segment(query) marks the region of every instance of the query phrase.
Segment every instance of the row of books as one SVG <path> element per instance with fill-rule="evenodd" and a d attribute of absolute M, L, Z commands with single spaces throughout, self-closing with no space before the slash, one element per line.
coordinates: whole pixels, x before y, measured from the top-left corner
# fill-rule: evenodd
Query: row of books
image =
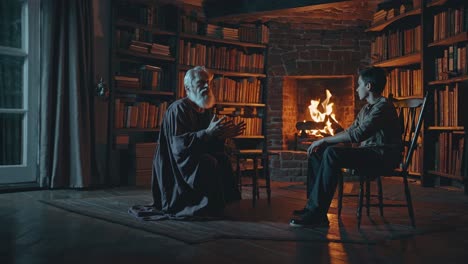
<path fill-rule="evenodd" d="M 182 16 L 181 20 L 181 24 L 182 32 L 192 34 L 204 35 L 216 38 L 231 40 L 237 40 L 245 42 L 258 43 L 268 43 L 269 37 L 269 31 L 267 26 L 263 25 L 246 24 L 242 24 L 238 27 L 235 28 L 231 27 L 226 27 L 200 22 L 196 17 L 186 16 Z"/>
<path fill-rule="evenodd" d="M 258 118 L 246 118 L 239 116 L 227 116 L 227 120 L 232 120 L 233 122 L 237 124 L 241 122 L 247 123 L 246 124 L 246 128 L 241 136 L 258 136 L 262 135 L 262 119 Z"/>
<path fill-rule="evenodd" d="M 179 71 L 178 74 L 178 81 L 177 94 L 177 98 L 182 98 L 186 96 L 185 89 L 184 80 L 186 72 L 187 71 Z"/>
<path fill-rule="evenodd" d="M 223 39 L 239 41 L 239 34 L 238 29 L 232 28 L 223 27 L 211 24 L 206 24 L 206 36 Z"/>
<path fill-rule="evenodd" d="M 133 40 L 132 40 L 128 48 L 130 50 L 143 53 L 149 53 L 157 55 L 167 56 L 171 56 L 170 47 L 167 45 L 160 44 L 156 43 L 151 43 Z"/>
<path fill-rule="evenodd" d="M 254 107 L 245 107 L 234 106 L 218 105 L 213 109 L 215 109 L 215 113 L 218 115 L 235 116 L 239 116 L 245 118 L 260 118 L 263 116 L 263 112 L 258 108 Z"/>
<path fill-rule="evenodd" d="M 452 45 L 447 48 L 443 50 L 443 57 L 435 57 L 435 80 L 443 80 L 462 75 L 468 74 L 467 63 L 468 60 L 467 55 L 467 50 L 468 44 L 464 44 L 463 46 Z"/>
<path fill-rule="evenodd" d="M 156 128 L 160 127 L 165 112 L 166 112 L 168 104 L 167 102 L 163 102 L 158 105 L 153 104 L 146 102 L 131 102 L 125 100 L 125 98 L 115 98 L 114 121 L 114 126 L 116 129 L 123 128 Z"/>
<path fill-rule="evenodd" d="M 224 77 L 220 77 L 214 79 L 212 83 L 212 89 L 217 101 L 224 102 L 234 102 L 257 103 L 261 103 L 261 81 L 256 78 L 252 78 L 232 79 Z"/>
<path fill-rule="evenodd" d="M 468 6 L 457 8 L 450 8 L 435 15 L 434 14 L 433 31 L 433 40 L 436 41 L 444 39 L 458 34 L 464 32 L 468 31 Z"/>
<path fill-rule="evenodd" d="M 411 160 L 409 168 L 408 166 L 408 171 L 414 173 L 418 173 L 418 174 L 422 172 L 423 152 L 421 147 L 416 147 L 413 153 L 412 159 Z M 407 154 L 408 149 L 406 146 L 405 149 L 404 154 L 403 152 L 404 158 Z"/>
<path fill-rule="evenodd" d="M 217 102 L 234 102 L 257 103 L 261 103 L 261 81 L 256 78 L 249 78 L 233 79 L 225 77 L 218 77 L 213 79 L 212 86 L 213 92 Z M 179 85 L 177 90 L 178 97 L 181 98 L 185 96 L 184 79 L 185 75 L 185 71 L 180 71 L 178 75 L 178 81 Z"/>
<path fill-rule="evenodd" d="M 463 126 L 464 124 L 462 117 L 459 113 L 459 107 L 461 107 L 463 103 L 463 99 L 464 89 L 459 89 L 459 84 L 457 83 L 453 85 L 447 85 L 442 89 L 434 90 L 434 124 L 437 126 Z"/>
<path fill-rule="evenodd" d="M 239 40 L 241 41 L 257 43 L 266 44 L 269 42 L 269 30 L 267 26 L 262 24 L 262 25 L 243 24 L 239 29 Z"/>
<path fill-rule="evenodd" d="M 414 119 L 415 120 L 409 120 L 409 122 L 404 124 L 403 131 L 406 136 L 407 137 L 403 139 L 404 141 L 409 142 L 411 141 L 411 137 L 414 135 L 412 130 L 414 130 L 416 125 L 416 122 L 419 116 L 421 111 L 419 107 L 417 110 L 416 108 L 416 113 Z M 403 116 L 408 117 L 406 116 L 411 116 L 409 108 L 403 108 Z M 417 139 L 417 143 L 420 144 L 422 143 L 422 137 L 423 133 L 420 133 Z"/>
<path fill-rule="evenodd" d="M 185 65 L 204 65 L 209 68 L 222 70 L 242 72 L 258 73 L 262 73 L 264 69 L 264 57 L 263 53 L 255 53 L 249 54 L 241 50 L 236 49 L 236 48 L 209 46 L 203 44 L 180 40 L 179 51 L 179 63 Z"/>
<path fill-rule="evenodd" d="M 464 135 L 456 134 L 448 132 L 443 132 L 439 134 L 438 140 L 435 144 L 435 170 L 439 172 L 453 175 L 458 176 L 462 176 L 461 171 L 463 154 L 464 142 Z"/>
<path fill-rule="evenodd" d="M 372 59 L 373 63 L 386 60 L 393 58 L 402 56 L 414 53 L 420 51 L 421 47 L 421 26 L 418 25 L 414 28 L 403 30 L 402 29 L 390 30 L 386 33 L 382 35 L 376 37 L 374 41 L 372 41 L 371 45 L 371 49 Z"/>
<path fill-rule="evenodd" d="M 136 89 L 157 91 L 161 90 L 162 69 L 159 67 L 151 65 L 144 65 L 140 67 L 138 74 L 140 76 L 135 78 L 135 74 L 119 75 L 114 75 L 115 87 L 118 89 Z"/>
<path fill-rule="evenodd" d="M 396 68 L 387 73 L 387 82 L 386 87 L 384 90 L 384 96 L 388 97 L 390 93 L 395 97 L 418 96 L 422 97 L 423 93 L 422 77 L 422 73 L 421 69 L 412 69 Z"/>
<path fill-rule="evenodd" d="M 382 23 L 387 20 L 389 20 L 399 15 L 409 11 L 413 9 L 411 4 L 407 3 L 404 3 L 397 7 L 394 7 L 380 10 L 374 13 L 372 23 L 374 25 Z M 419 6 L 419 5 L 420 4 L 416 5 Z"/>

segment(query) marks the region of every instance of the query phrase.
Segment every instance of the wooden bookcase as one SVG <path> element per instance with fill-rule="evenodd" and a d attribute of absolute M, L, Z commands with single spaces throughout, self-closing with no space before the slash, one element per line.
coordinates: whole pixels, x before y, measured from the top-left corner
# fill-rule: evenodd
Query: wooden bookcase
<path fill-rule="evenodd" d="M 422 137 L 413 161 L 414 166 L 410 169 L 412 176 L 421 176 L 421 181 L 424 186 L 431 186 L 441 184 L 452 184 L 456 181 L 466 183 L 466 178 L 463 178 L 463 158 L 465 154 L 466 115 L 467 83 L 468 77 L 467 73 L 468 13 L 467 5 L 463 1 L 451 0 L 436 0 L 432 1 L 414 1 L 414 6 L 409 5 L 401 9 L 397 8 L 391 12 L 390 18 L 386 17 L 389 11 L 377 11 L 374 17 L 376 21 L 367 31 L 376 35 L 371 49 L 373 65 L 388 68 L 387 94 L 392 93 L 394 97 L 422 97 L 426 92 L 430 94 L 429 108 L 425 115 Z"/>
<path fill-rule="evenodd" d="M 425 146 L 432 151 L 427 153 L 428 164 L 426 174 L 432 177 L 431 184 L 447 184 L 464 182 L 466 191 L 466 180 L 463 176 L 463 161 L 465 153 L 465 148 L 467 108 L 466 104 L 467 96 L 468 65 L 467 60 L 468 38 L 468 6 L 465 1 L 444 0 L 426 1 L 424 11 L 429 25 L 425 35 L 425 44 L 429 52 L 425 62 L 428 76 L 427 89 L 432 96 L 432 107 L 426 130 L 427 137 L 431 139 Z"/>
<path fill-rule="evenodd" d="M 393 11 L 380 11 L 375 14 L 372 26 L 366 30 L 375 37 L 371 45 L 371 53 L 372 65 L 386 68 L 387 74 L 387 85 L 384 91 L 384 96 L 390 96 L 390 94 L 395 98 L 418 97 L 422 97 L 424 93 L 423 88 L 423 82 L 422 59 L 423 55 L 422 34 L 423 26 L 421 22 L 422 9 L 419 7 L 405 6 L 404 8 L 392 7 Z M 413 159 L 409 171 L 411 176 L 420 177 L 423 175 L 423 136 L 421 136 L 417 147 L 413 155 Z"/>
<path fill-rule="evenodd" d="M 148 143 L 157 141 L 160 126 L 165 110 L 170 103 L 185 96 L 183 79 L 187 70 L 198 65 L 206 66 L 215 76 L 213 83 L 217 103 L 213 109 L 217 115 L 226 115 L 238 122 L 242 120 L 247 123 L 246 132 L 234 140 L 244 147 L 264 145 L 263 121 L 266 115 L 263 90 L 266 83 L 265 65 L 268 37 L 268 29 L 263 25 L 214 25 L 207 23 L 201 9 L 193 6 L 175 4 L 170 1 L 132 0 L 112 0 L 112 46 L 109 106 L 108 183 L 115 185 L 125 185 L 143 182 L 137 177 L 147 177 L 150 164 L 146 166 L 137 158 L 141 156 L 149 162 L 148 153 L 144 156 L 134 154 L 143 149 L 148 152 Z"/>

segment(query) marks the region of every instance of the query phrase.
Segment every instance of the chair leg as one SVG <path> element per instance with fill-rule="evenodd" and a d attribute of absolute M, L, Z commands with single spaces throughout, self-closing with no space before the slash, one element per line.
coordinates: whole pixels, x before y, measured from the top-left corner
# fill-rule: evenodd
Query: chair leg
<path fill-rule="evenodd" d="M 405 194 L 407 202 L 408 212 L 410 217 L 411 223 L 414 229 L 416 227 L 415 222 L 414 212 L 413 209 L 412 200 L 409 187 L 408 184 L 407 175 L 405 172 L 403 175 Z"/>
<path fill-rule="evenodd" d="M 253 159 L 254 173 L 252 179 L 252 207 L 254 207 L 256 206 L 257 194 L 258 190 L 257 185 L 257 180 L 258 175 L 257 168 L 257 160 L 255 159 Z"/>
<path fill-rule="evenodd" d="M 269 159 L 265 158 L 262 160 L 264 176 L 266 183 L 267 199 L 269 206 L 271 203 L 271 187 L 269 171 L 267 165 L 268 167 L 268 160 Z"/>
<path fill-rule="evenodd" d="M 366 182 L 366 213 L 368 217 L 370 214 L 370 181 L 369 177 L 367 177 L 365 178 Z"/>
<path fill-rule="evenodd" d="M 360 229 L 362 212 L 363 201 L 364 191 L 364 178 L 363 176 L 359 176 L 360 180 L 359 197 L 359 202 L 357 210 L 357 218 L 358 224 L 357 222 L 358 228 L 359 229 Z"/>
<path fill-rule="evenodd" d="M 236 171 L 238 183 L 238 189 L 241 196 L 242 196 L 242 182 L 240 168 L 240 159 L 237 155 L 236 162 Z"/>
<path fill-rule="evenodd" d="M 382 216 L 384 215 L 383 210 L 383 197 L 382 186 L 381 177 L 379 176 L 377 176 L 376 180 L 377 182 L 378 192 L 379 208 L 381 217 Z"/>
<path fill-rule="evenodd" d="M 341 172 L 338 176 L 338 217 L 342 216 L 341 215 L 342 208 L 343 190 L 343 184 L 344 178 L 343 180 L 343 175 Z"/>

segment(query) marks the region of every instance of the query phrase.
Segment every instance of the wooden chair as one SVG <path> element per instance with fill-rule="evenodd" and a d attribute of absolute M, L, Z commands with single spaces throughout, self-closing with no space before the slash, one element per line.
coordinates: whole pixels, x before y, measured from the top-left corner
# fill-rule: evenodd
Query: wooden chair
<path fill-rule="evenodd" d="M 255 207 L 256 205 L 256 200 L 259 199 L 259 188 L 264 188 L 266 189 L 268 205 L 271 203 L 271 192 L 270 177 L 268 169 L 268 160 L 269 156 L 275 155 L 279 155 L 279 153 L 267 151 L 260 149 L 242 149 L 244 150 L 239 150 L 234 153 L 236 160 L 236 167 L 239 191 L 242 192 L 242 186 L 252 186 L 252 206 Z M 242 178 L 240 166 L 240 161 L 249 159 L 253 160 L 253 167 L 252 184 L 243 184 L 241 178 Z M 258 185 L 259 172 L 262 168 L 263 170 L 265 181 L 265 185 Z M 259 167 L 258 160 L 261 160 L 262 165 L 263 166 Z"/>
<path fill-rule="evenodd" d="M 423 98 L 393 99 L 394 104 L 397 110 L 402 129 L 403 151 L 403 159 L 400 168 L 390 171 L 380 171 L 368 172 L 345 169 L 347 171 L 354 171 L 353 175 L 358 175 L 360 186 L 358 195 L 348 194 L 344 196 L 358 196 L 357 221 L 358 229 L 360 229 L 363 203 L 364 189 L 366 194 L 366 202 L 367 216 L 370 212 L 370 206 L 378 206 L 380 211 L 380 215 L 383 216 L 383 207 L 407 207 L 412 226 L 415 227 L 415 221 L 411 196 L 407 178 L 408 176 L 408 169 L 411 163 L 413 154 L 416 147 L 423 120 L 428 94 Z M 383 197 L 381 176 L 399 176 L 403 178 L 404 189 L 406 200 L 406 204 L 383 204 Z M 370 181 L 375 178 L 378 190 L 378 204 L 370 204 Z M 340 174 L 338 181 L 338 217 L 341 216 L 343 192 L 343 174 Z"/>
<path fill-rule="evenodd" d="M 260 139 L 256 138 L 235 138 L 232 140 L 233 146 L 233 157 L 234 155 L 238 182 L 238 187 L 241 194 L 242 192 L 242 187 L 247 186 L 252 187 L 252 206 L 255 207 L 258 199 L 260 198 L 259 189 L 265 188 L 269 205 L 271 202 L 271 188 L 268 164 L 269 157 L 275 155 L 279 155 L 279 153 L 271 151 L 266 151 L 265 142 L 263 138 Z M 252 169 L 251 173 L 252 179 L 251 183 L 242 183 L 242 177 L 241 162 L 246 162 L 252 160 Z M 265 180 L 265 185 L 258 185 L 258 180 L 260 176 L 260 172 L 262 172 Z"/>

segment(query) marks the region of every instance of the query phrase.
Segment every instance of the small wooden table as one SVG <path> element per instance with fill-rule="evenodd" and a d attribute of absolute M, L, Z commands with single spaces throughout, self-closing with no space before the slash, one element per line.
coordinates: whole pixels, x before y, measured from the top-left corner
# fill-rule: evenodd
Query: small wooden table
<path fill-rule="evenodd" d="M 236 151 L 234 154 L 236 157 L 236 164 L 238 183 L 240 193 L 243 186 L 252 186 L 252 206 L 255 207 L 256 205 L 256 200 L 259 199 L 259 188 L 266 188 L 267 194 L 268 204 L 272 203 L 271 202 L 271 194 L 270 177 L 268 171 L 268 157 L 272 155 L 280 155 L 276 152 L 266 152 L 260 149 L 245 149 Z M 240 160 L 244 159 L 242 160 L 253 159 L 253 168 L 254 172 L 251 184 L 242 184 L 241 179 Z M 261 159 L 263 164 L 263 170 L 266 184 L 262 186 L 258 186 L 258 176 L 259 170 L 258 163 L 258 159 Z"/>

